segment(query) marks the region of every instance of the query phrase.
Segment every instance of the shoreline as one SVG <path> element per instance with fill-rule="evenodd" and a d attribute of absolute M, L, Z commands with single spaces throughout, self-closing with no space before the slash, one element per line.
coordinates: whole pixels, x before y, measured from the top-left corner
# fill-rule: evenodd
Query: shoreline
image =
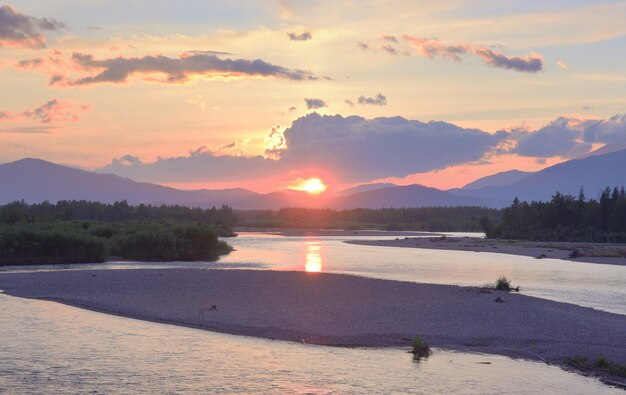
<path fill-rule="evenodd" d="M 449 237 L 430 237 L 412 238 L 406 237 L 402 239 L 390 240 L 349 240 L 344 242 L 350 244 L 370 246 L 416 248 L 476 252 L 486 252 L 533 257 L 539 259 L 559 259 L 577 262 L 626 266 L 626 245 L 622 244 L 578 242 L 545 242 L 471 238 Z M 569 255 L 576 249 L 582 256 L 574 258 Z"/>
<path fill-rule="evenodd" d="M 563 360 L 568 357 L 587 355 L 592 358 L 602 355 L 619 364 L 626 364 L 626 316 L 604 312 L 588 308 L 499 291 L 482 291 L 478 288 L 379 280 L 337 274 L 235 270 L 153 269 L 131 270 L 121 271 L 86 271 L 0 274 L 0 287 L 7 295 L 52 301 L 103 313 L 232 334 L 332 346 L 408 347 L 413 337 L 419 333 L 432 347 L 470 352 L 480 352 L 546 362 L 572 370 Z M 606 380 L 626 384 L 626 380 L 607 375 Z M 494 303 L 497 297 L 504 299 L 505 303 Z"/>
<path fill-rule="evenodd" d="M 242 227 L 236 227 L 234 232 L 243 232 L 267 234 L 278 235 L 287 237 L 308 236 L 385 236 L 394 237 L 440 236 L 443 234 L 439 232 L 409 231 L 393 231 L 369 229 L 358 230 L 340 229 L 301 228 L 264 228 Z"/>

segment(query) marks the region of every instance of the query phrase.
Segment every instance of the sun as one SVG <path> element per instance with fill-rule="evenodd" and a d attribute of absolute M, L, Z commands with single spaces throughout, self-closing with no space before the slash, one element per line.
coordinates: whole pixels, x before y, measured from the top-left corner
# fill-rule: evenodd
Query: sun
<path fill-rule="evenodd" d="M 323 192 L 327 189 L 327 185 L 323 183 L 322 179 L 316 178 L 311 178 L 302 181 L 298 184 L 291 189 L 293 189 L 313 194 L 318 194 Z"/>

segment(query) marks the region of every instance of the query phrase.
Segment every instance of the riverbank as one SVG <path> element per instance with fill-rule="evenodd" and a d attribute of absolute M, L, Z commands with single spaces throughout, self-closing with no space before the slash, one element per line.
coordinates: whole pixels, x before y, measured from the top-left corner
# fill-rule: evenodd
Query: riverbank
<path fill-rule="evenodd" d="M 0 275 L 0 289 L 13 296 L 49 300 L 101 312 L 152 321 L 194 327 L 219 332 L 335 346 L 409 346 L 412 338 L 419 333 L 431 346 L 456 350 L 491 353 L 564 365 L 564 358 L 583 355 L 593 358 L 603 356 L 620 364 L 626 364 L 626 316 L 515 294 L 464 287 L 412 283 L 371 279 L 344 275 L 318 273 L 227 270 L 160 269 L 144 270 L 45 272 Z M 499 296 L 505 303 L 494 302 Z"/>
<path fill-rule="evenodd" d="M 236 227 L 233 231 L 239 232 L 264 233 L 289 237 L 304 236 L 359 236 L 368 237 L 373 236 L 402 237 L 414 237 L 441 236 L 440 233 L 431 232 L 409 231 L 397 231 L 375 230 L 359 230 L 337 229 L 301 228 L 266 228 L 244 227 Z"/>
<path fill-rule="evenodd" d="M 626 265 L 626 245 L 621 244 L 575 242 L 547 242 L 525 241 L 491 239 L 448 237 L 440 237 L 414 238 L 407 237 L 394 240 L 364 240 L 346 241 L 346 243 L 359 245 L 416 248 L 497 253 L 535 257 L 539 259 L 549 258 L 591 263 L 619 265 Z"/>

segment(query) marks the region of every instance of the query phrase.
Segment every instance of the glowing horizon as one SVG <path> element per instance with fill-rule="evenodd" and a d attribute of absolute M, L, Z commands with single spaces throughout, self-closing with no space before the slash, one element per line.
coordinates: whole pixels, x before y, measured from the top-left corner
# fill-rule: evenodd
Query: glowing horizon
<path fill-rule="evenodd" d="M 0 35 L 0 83 L 7 94 L 0 97 L 0 162 L 32 157 L 185 189 L 240 187 L 262 192 L 291 188 L 295 179 L 319 178 L 336 190 L 373 182 L 418 183 L 444 189 L 459 187 L 484 176 L 507 170 L 535 171 L 588 153 L 606 144 L 626 144 L 625 58 L 619 56 L 626 41 L 626 4 L 609 1 L 586 3 L 553 0 L 537 3 L 515 0 L 497 8 L 465 0 L 456 2 L 424 1 L 417 7 L 412 2 L 379 3 L 269 1 L 256 4 L 244 2 L 188 2 L 171 14 L 166 2 L 140 0 L 131 4 L 109 1 L 81 3 L 24 0 L 0 7 L 0 20 L 6 28 Z"/>

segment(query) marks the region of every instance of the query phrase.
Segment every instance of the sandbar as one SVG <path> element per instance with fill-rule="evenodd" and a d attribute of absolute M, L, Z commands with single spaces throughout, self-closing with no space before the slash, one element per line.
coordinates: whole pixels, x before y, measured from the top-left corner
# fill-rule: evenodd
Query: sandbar
<path fill-rule="evenodd" d="M 406 237 L 393 240 L 352 240 L 344 242 L 351 244 L 373 246 L 416 248 L 463 251 L 499 253 L 534 257 L 540 259 L 549 258 L 591 263 L 619 265 L 626 265 L 626 244 L 576 242 L 545 242 L 489 239 L 465 237 Z M 577 256 L 571 256 L 574 250 L 578 251 Z"/>
<path fill-rule="evenodd" d="M 421 335 L 431 346 L 455 350 L 490 353 L 553 363 L 563 366 L 564 358 L 580 355 L 592 357 L 604 356 L 620 364 L 626 364 L 626 316 L 523 295 L 477 288 L 383 280 L 336 274 L 276 271 L 177 269 L 132 269 L 128 270 L 91 270 L 0 274 L 0 289 L 13 296 L 48 300 L 105 313 L 226 333 L 332 346 L 408 347 L 414 335 Z M 494 302 L 499 296 L 504 302 Z"/>

